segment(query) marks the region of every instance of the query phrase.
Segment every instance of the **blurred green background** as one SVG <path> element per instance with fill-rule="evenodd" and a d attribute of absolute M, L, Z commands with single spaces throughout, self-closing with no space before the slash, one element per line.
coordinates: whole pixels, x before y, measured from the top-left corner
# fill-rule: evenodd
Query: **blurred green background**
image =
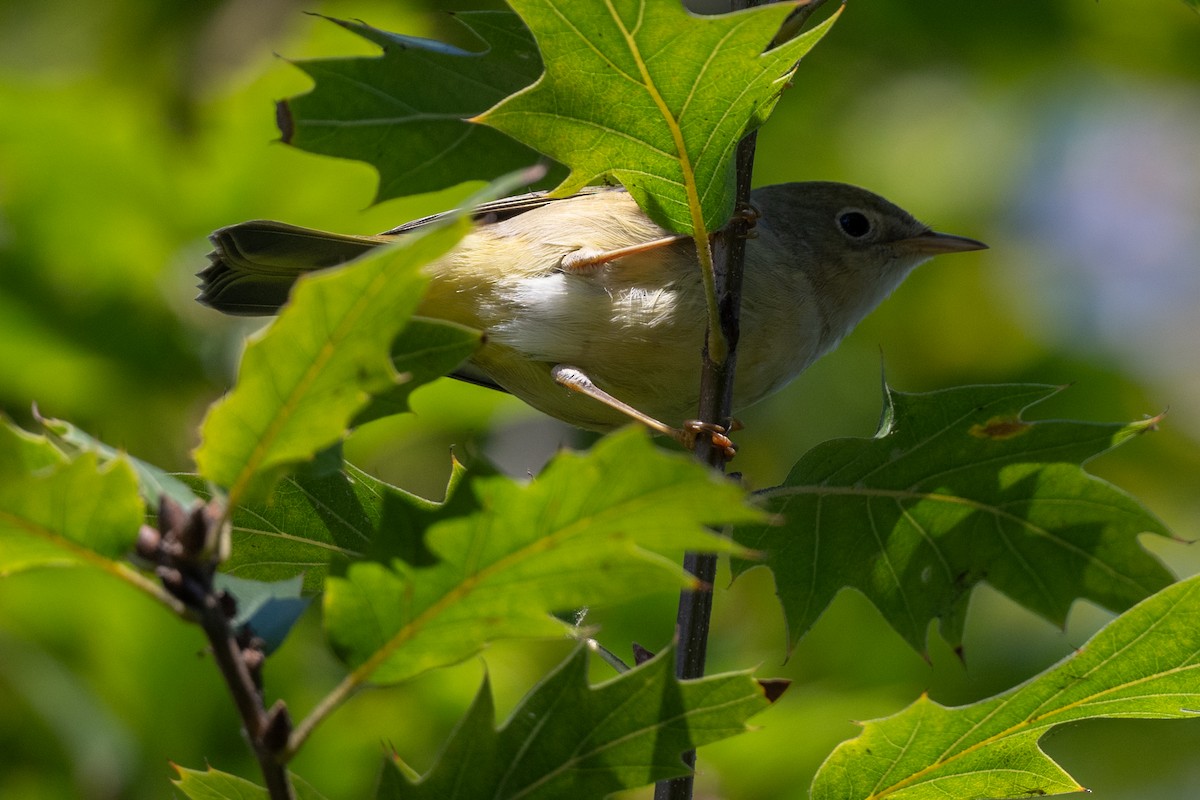
<path fill-rule="evenodd" d="M 1171 409 L 1162 430 L 1094 463 L 1090 468 L 1142 498 L 1184 540 L 1197 536 L 1200 490 L 1200 16 L 1179 0 L 1126 4 L 1076 0 L 1014 0 L 1005 3 L 881 0 L 853 5 L 805 63 L 760 140 L 757 183 L 816 178 L 849 181 L 884 194 L 940 229 L 984 239 L 994 249 L 925 266 L 831 355 L 783 392 L 745 413 L 737 467 L 758 488 L 779 481 L 804 449 L 830 436 L 869 436 L 878 417 L 881 363 L 893 387 L 914 392 L 973 382 L 1032 381 L 1073 385 L 1030 415 L 1125 421 Z M 361 164 L 311 156 L 275 142 L 272 102 L 309 88 L 288 58 L 372 53 L 364 42 L 304 10 L 363 20 L 385 29 L 468 42 L 434 3 L 364 0 L 103 0 L 0 4 L 0 409 L 27 424 L 33 404 L 161 466 L 186 471 L 202 411 L 232 381 L 241 339 L 255 325 L 221 318 L 191 302 L 211 228 L 262 216 L 352 232 L 372 232 L 451 205 L 472 187 L 370 207 L 375 173 Z M 256 775 L 201 637 L 123 586 L 82 571 L 47 571 L 0 580 L 0 798 L 155 798 L 172 796 L 169 762 Z M 963 703 L 999 692 L 1072 652 L 1111 615 L 1082 604 L 1062 632 L 985 588 L 973 600 L 964 665 L 935 638 L 927 661 L 906 648 L 859 595 L 844 593 L 785 665 L 782 624 L 767 572 L 758 569 L 718 595 L 711 670 L 751 667 L 796 681 L 781 703 L 758 719 L 762 730 L 701 751 L 700 797 L 802 798 L 820 760 L 863 719 L 898 711 L 925 690 L 942 703 Z M 486 661 L 503 713 L 569 649 L 564 643 L 493 646 L 484 658 L 356 699 L 326 723 L 293 766 L 330 798 L 366 797 L 386 747 L 424 770 L 477 687 Z M 467 462 L 486 454 L 517 476 L 536 470 L 559 447 L 588 439 L 486 390 L 444 380 L 417 393 L 415 414 L 374 424 L 349 443 L 350 458 L 413 490 L 439 497 L 452 447 Z M 1042 744 L 1102 800 L 1200 797 L 1200 723 L 1112 723 L 1060 728 Z M 299 717 L 340 677 L 312 613 L 266 669 L 269 698 L 284 697 Z M 665 594 L 635 608 L 595 609 L 591 618 L 614 649 L 634 639 L 656 650 L 672 635 L 675 598 Z M 1182 575 L 1200 568 L 1194 547 L 1161 541 L 1147 543 Z M 456 8 L 500 7 L 464 0 Z"/>

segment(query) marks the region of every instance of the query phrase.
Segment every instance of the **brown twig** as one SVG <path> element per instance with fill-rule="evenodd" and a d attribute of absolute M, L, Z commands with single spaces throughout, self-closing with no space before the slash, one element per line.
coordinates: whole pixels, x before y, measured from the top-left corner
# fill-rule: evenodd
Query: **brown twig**
<path fill-rule="evenodd" d="M 734 217 L 714 243 L 714 268 L 721 333 L 729 351 L 723 360 L 712 359 L 706 343 L 703 359 L 699 419 L 729 427 L 732 422 L 732 398 L 740 325 L 740 310 L 746 241 L 752 234 L 755 219 L 749 201 L 756 143 L 756 133 L 751 132 L 739 144 L 736 157 L 736 208 Z M 685 553 L 684 566 L 701 584 L 698 589 L 682 591 L 677 616 L 676 676 L 681 679 L 699 678 L 704 675 L 712 602 L 712 585 L 715 578 L 717 558 L 713 553 Z M 795 36 L 825 0 L 812 0 L 791 14 L 772 43 L 772 47 Z M 691 800 L 693 793 L 693 775 L 657 783 L 654 800 Z M 726 460 L 724 452 L 713 445 L 709 437 L 697 437 L 695 455 L 715 469 L 724 471 Z M 731 0 L 731 11 L 762 5 L 762 0 Z M 695 750 L 683 754 L 683 759 L 689 768 L 695 768 Z"/>
<path fill-rule="evenodd" d="M 185 606 L 199 623 L 207 638 L 216 664 L 229 690 L 242 722 L 244 732 L 257 760 L 271 800 L 294 800 L 295 795 L 286 771 L 284 754 L 292 726 L 286 708 L 281 701 L 267 711 L 263 704 L 261 669 L 265 658 L 261 641 L 247 630 L 236 631 L 232 623 L 236 613 L 236 603 L 232 596 L 214 586 L 224 514 L 220 504 L 214 501 L 187 511 L 165 495 L 160 504 L 157 528 L 143 526 L 137 545 L 139 555 L 151 562 L 165 589 Z"/>
<path fill-rule="evenodd" d="M 732 419 L 732 392 L 740 328 L 739 315 L 745 242 L 754 221 L 749 209 L 750 178 L 757 136 L 752 132 L 739 143 L 737 158 L 738 183 L 737 192 L 738 213 L 714 243 L 715 276 L 717 281 L 719 316 L 725 341 L 729 347 L 727 357 L 720 363 L 711 358 L 707 346 L 704 352 L 699 417 L 703 420 L 716 420 L 728 429 Z M 684 566 L 700 583 L 699 588 L 681 592 L 677 618 L 676 676 L 681 679 L 699 678 L 704 675 L 712 600 L 712 585 L 716 574 L 717 556 L 710 553 L 688 552 L 684 558 Z M 690 775 L 656 784 L 655 800 L 688 800 L 692 797 L 693 777 Z M 724 471 L 726 460 L 724 452 L 713 445 L 710 437 L 699 436 L 695 451 L 696 456 L 715 469 Z M 683 754 L 683 759 L 690 769 L 695 765 L 695 750 Z"/>

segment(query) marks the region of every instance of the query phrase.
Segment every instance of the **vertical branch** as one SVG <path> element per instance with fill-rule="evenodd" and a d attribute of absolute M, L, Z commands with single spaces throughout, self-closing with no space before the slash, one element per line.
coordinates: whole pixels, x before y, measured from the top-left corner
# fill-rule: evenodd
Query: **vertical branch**
<path fill-rule="evenodd" d="M 746 241 L 754 224 L 750 202 L 751 183 L 756 145 L 756 131 L 741 139 L 736 153 L 736 196 L 734 217 L 713 242 L 714 276 L 721 332 L 716 338 L 710 327 L 704 349 L 698 417 L 703 422 L 716 422 L 728 428 L 732 422 L 732 400 L 740 327 L 740 310 Z M 682 591 L 677 614 L 676 676 L 681 679 L 699 678 L 704 675 L 712 602 L 712 588 L 718 559 L 712 554 L 688 552 L 684 558 L 684 566 L 701 584 L 698 589 Z M 693 775 L 657 783 L 654 800 L 691 800 L 693 793 Z M 811 15 L 826 0 L 811 0 L 791 14 L 772 46 L 798 33 Z M 694 455 L 715 469 L 725 471 L 725 455 L 708 437 L 698 436 Z M 730 10 L 735 11 L 763 4 L 763 0 L 730 0 Z M 714 357 L 709 344 L 723 339 L 728 352 Z M 682 755 L 689 769 L 695 766 L 695 749 Z"/>
<path fill-rule="evenodd" d="M 706 346 L 704 354 L 699 414 L 702 420 L 711 420 L 728 427 L 732 420 L 732 400 L 740 327 L 740 309 L 746 238 L 754 223 L 744 211 L 748 209 L 752 168 L 756 144 L 756 133 L 750 133 L 739 144 L 737 155 L 737 211 L 732 221 L 714 241 L 714 258 L 718 288 L 719 314 L 723 337 L 729 345 L 729 353 L 723 361 L 714 360 Z M 681 640 L 677 658 L 677 672 L 682 679 L 703 676 L 705 657 L 704 640 L 694 643 Z M 684 565 L 710 588 L 714 576 L 716 556 L 688 553 Z M 722 450 L 714 446 L 710 437 L 697 438 L 696 455 L 716 470 L 724 471 L 726 460 Z M 699 592 L 685 592 L 685 596 L 702 595 L 704 609 L 702 631 L 707 632 L 707 609 L 710 605 L 711 592 L 706 588 Z M 680 635 L 687 629 L 681 604 Z"/>
<path fill-rule="evenodd" d="M 703 358 L 699 418 L 704 421 L 716 421 L 728 427 L 732 419 L 732 394 L 740 329 L 739 316 L 746 237 L 754 221 L 744 212 L 748 209 L 752 170 L 757 134 L 749 133 L 739 144 L 737 155 L 737 195 L 735 216 L 713 243 L 714 267 L 721 329 L 729 350 L 722 361 L 714 360 L 706 343 Z M 712 601 L 712 585 L 715 578 L 717 559 L 715 554 L 688 552 L 684 558 L 684 567 L 701 582 L 699 588 L 681 592 L 677 618 L 676 676 L 681 679 L 699 678 L 704 675 Z M 692 797 L 693 777 L 687 776 L 656 784 L 655 800 L 688 800 Z M 695 455 L 716 470 L 724 471 L 726 458 L 723 451 L 714 447 L 710 437 L 697 436 Z M 690 750 L 682 756 L 689 768 L 695 768 L 695 750 Z"/>
<path fill-rule="evenodd" d="M 213 656 L 241 718 L 244 731 L 258 763 L 270 800 L 294 800 L 295 794 L 280 754 L 286 743 L 291 724 L 285 706 L 280 702 L 269 710 L 264 709 L 259 673 L 264 655 L 254 644 L 241 642 L 230 626 L 229 612 L 222 601 L 226 596 L 209 592 L 204 597 L 200 611 L 201 626 L 209 640 Z"/>

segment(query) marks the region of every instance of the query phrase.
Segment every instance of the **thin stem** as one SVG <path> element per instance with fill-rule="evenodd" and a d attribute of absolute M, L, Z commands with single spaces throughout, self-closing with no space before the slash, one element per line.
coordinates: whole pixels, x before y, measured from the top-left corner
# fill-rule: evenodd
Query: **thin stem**
<path fill-rule="evenodd" d="M 282 702 L 268 711 L 264 709 L 261 679 L 261 670 L 265 655 L 261 642 L 248 628 L 238 633 L 232 621 L 237 612 L 235 598 L 214 586 L 221 540 L 228 534 L 224 521 L 228 513 L 217 500 L 186 510 L 165 495 L 159 502 L 157 528 L 144 524 L 138 534 L 136 548 L 138 555 L 153 564 L 165 594 L 183 609 L 182 615 L 199 624 L 207 639 L 215 662 L 234 702 L 248 742 L 258 763 L 271 800 L 294 800 L 295 794 L 290 782 L 282 755 L 291 727 L 286 708 Z"/>
<path fill-rule="evenodd" d="M 216 663 L 232 696 L 266 785 L 271 800 L 294 800 L 295 795 L 284 765 L 284 761 L 268 739 L 267 733 L 272 724 L 272 717 L 263 709 L 262 696 L 229 623 L 229 618 L 212 593 L 205 597 L 200 623 L 208 639 Z"/>
<path fill-rule="evenodd" d="M 283 755 L 286 760 L 294 757 L 318 725 L 352 695 L 363 684 L 357 670 L 346 677 L 333 690 L 323 697 L 316 707 L 298 724 L 292 732 Z"/>
<path fill-rule="evenodd" d="M 713 244 L 713 281 L 718 303 L 718 329 L 714 330 L 711 318 L 703 359 L 699 419 L 728 426 L 732 421 L 732 399 L 740 325 L 740 310 L 746 241 L 753 223 L 750 213 L 750 191 L 757 134 L 751 132 L 739 144 L 736 160 L 736 216 Z M 712 584 L 716 574 L 717 558 L 714 554 L 686 553 L 683 566 L 702 583 L 698 589 L 681 592 L 677 618 L 676 676 L 681 679 L 699 678 L 704 675 L 712 602 Z M 657 783 L 654 800 L 692 800 L 694 777 L 690 775 Z M 791 15 L 772 46 L 795 36 L 812 15 L 826 0 L 812 0 Z M 725 456 L 707 437 L 697 437 L 695 455 L 717 470 L 725 471 Z M 731 12 L 763 4 L 760 0 L 730 0 Z M 689 769 L 694 769 L 696 753 L 692 750 L 682 755 Z M 706 248 L 700 248 L 703 261 Z"/>
<path fill-rule="evenodd" d="M 707 345 L 704 352 L 699 419 L 729 425 L 732 419 L 732 393 L 740 328 L 740 309 L 746 235 L 753 221 L 740 212 L 714 243 L 714 271 L 718 286 L 720 336 L 708 338 L 728 344 L 728 350 L 723 361 L 713 358 Z M 717 566 L 716 554 L 688 552 L 684 558 L 684 567 L 701 582 L 699 588 L 681 592 L 677 618 L 676 676 L 681 679 L 699 678 L 704 675 L 712 602 L 712 588 Z M 757 135 L 750 133 L 739 144 L 737 158 L 737 202 L 739 211 L 748 208 L 751 177 Z M 690 775 L 657 783 L 654 800 L 691 800 L 694 776 Z M 710 437 L 697 437 L 696 456 L 717 470 L 724 471 L 726 460 L 723 451 L 713 446 Z M 682 754 L 688 768 L 695 768 L 695 749 Z"/>
<path fill-rule="evenodd" d="M 711 361 L 719 365 L 724 363 L 734 346 L 723 335 L 723 326 L 721 322 L 720 297 L 717 272 L 718 268 L 708 234 L 698 229 L 694 239 L 705 296 L 708 319 L 704 359 L 706 363 Z M 705 408 L 702 400 L 701 409 Z M 705 420 L 710 418 L 701 416 Z"/>

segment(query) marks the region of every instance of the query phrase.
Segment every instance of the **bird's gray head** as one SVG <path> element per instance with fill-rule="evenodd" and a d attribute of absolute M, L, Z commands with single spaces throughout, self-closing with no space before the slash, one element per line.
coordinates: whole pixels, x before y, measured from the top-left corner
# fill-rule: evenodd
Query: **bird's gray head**
<path fill-rule="evenodd" d="M 897 205 L 859 187 L 820 181 L 762 187 L 752 194 L 752 202 L 761 213 L 761 252 L 787 253 L 785 264 L 768 257 L 767 270 L 775 272 L 776 281 L 792 283 L 813 301 L 821 320 L 822 337 L 817 353 L 828 351 L 889 295 L 916 266 L 941 253 L 958 253 L 987 248 L 982 241 L 936 232 Z"/>
<path fill-rule="evenodd" d="M 935 232 L 899 207 L 876 194 L 854 186 L 831 182 L 803 182 L 771 186 L 755 191 L 753 201 L 771 229 L 763 235 L 776 237 L 780 245 L 794 255 L 789 267 L 800 270 L 818 301 L 830 334 L 838 340 L 883 300 L 918 265 L 939 254 L 985 249 L 986 245 L 973 239 Z"/>
<path fill-rule="evenodd" d="M 935 232 L 901 208 L 876 194 L 852 185 L 832 182 L 800 182 L 765 187 L 755 193 L 755 201 L 771 207 L 770 214 L 763 210 L 765 216 L 771 220 L 772 228 L 785 238 L 805 241 L 814 255 L 819 254 L 830 260 L 870 253 L 878 254 L 884 261 L 921 262 L 939 254 L 985 249 L 986 245 L 973 239 Z"/>

